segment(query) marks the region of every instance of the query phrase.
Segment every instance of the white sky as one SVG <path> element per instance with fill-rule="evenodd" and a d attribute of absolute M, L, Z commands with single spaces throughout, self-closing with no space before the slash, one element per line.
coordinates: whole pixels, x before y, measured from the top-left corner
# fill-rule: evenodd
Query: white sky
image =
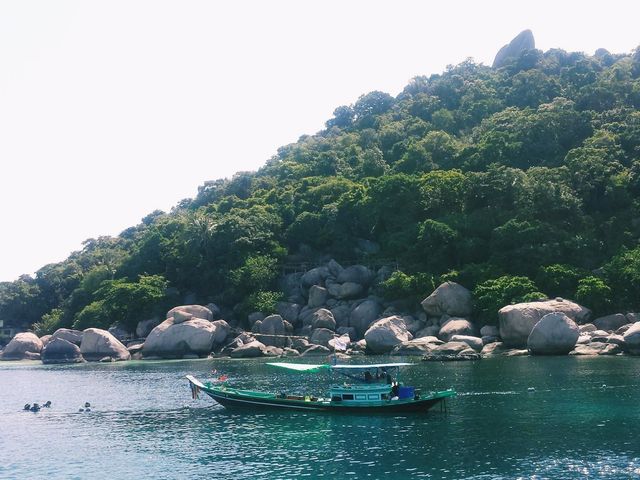
<path fill-rule="evenodd" d="M 320 130 L 336 106 L 353 103 L 361 94 L 377 89 L 397 95 L 413 76 L 438 72 L 469 57 L 490 65 L 497 50 L 526 27 L 533 30 L 538 49 L 556 48 L 591 53 L 601 46 L 614 53 L 629 52 L 639 44 L 640 1 L 451 1 L 447 2 L 350 0 L 236 1 L 56 1 L 2 0 L 0 8 L 0 280 L 12 280 L 52 262 L 63 260 L 87 238 L 117 234 L 157 208 L 167 211 L 181 199 L 194 196 L 203 181 L 230 176 L 237 171 L 258 169 L 280 146 Z"/>

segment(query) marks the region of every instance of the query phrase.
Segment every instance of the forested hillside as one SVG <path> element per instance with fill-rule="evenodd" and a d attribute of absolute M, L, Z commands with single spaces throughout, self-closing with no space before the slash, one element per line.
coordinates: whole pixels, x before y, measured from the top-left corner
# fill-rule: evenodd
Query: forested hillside
<path fill-rule="evenodd" d="M 338 107 L 324 130 L 282 147 L 258 172 L 238 172 L 232 179 L 205 182 L 194 198 L 180 202 L 170 213 L 154 212 L 115 238 L 105 237 L 87 240 L 82 251 L 14 282 L 0 284 L 0 317 L 6 324 L 26 328 L 34 324 L 40 335 L 62 327 L 106 327 L 116 322 L 131 330 L 137 322 L 180 302 L 216 303 L 241 322 L 251 310 L 269 311 L 280 297 L 277 281 L 285 265 L 331 257 L 346 265 L 357 262 L 396 262 L 399 267 L 378 293 L 392 299 L 427 295 L 439 280 L 452 279 L 475 291 L 477 318 L 490 323 L 498 306 L 528 298 L 562 296 L 579 301 L 599 314 L 640 308 L 640 48 L 632 54 L 614 55 L 600 49 L 595 56 L 556 50 L 529 50 L 496 69 L 468 60 L 437 75 L 415 77 L 396 98 L 377 90 L 360 97 L 353 105 Z"/>

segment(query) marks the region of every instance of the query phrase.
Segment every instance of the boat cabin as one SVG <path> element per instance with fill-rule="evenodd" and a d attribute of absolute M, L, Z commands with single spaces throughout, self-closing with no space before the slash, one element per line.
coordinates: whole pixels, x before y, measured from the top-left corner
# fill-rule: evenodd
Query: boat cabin
<path fill-rule="evenodd" d="M 367 364 L 365 365 L 351 364 L 347 365 L 311 364 L 297 364 L 282 362 L 277 363 L 267 363 L 267 365 L 302 372 L 317 372 L 323 370 L 329 370 L 331 374 L 331 380 L 329 392 L 329 398 L 332 403 L 341 403 L 345 405 L 352 405 L 376 403 L 402 399 L 419 399 L 419 391 L 412 387 L 399 385 L 399 367 L 412 365 L 408 363 Z"/>
<path fill-rule="evenodd" d="M 414 387 L 400 387 L 398 380 L 400 366 L 411 365 L 407 363 L 394 363 L 390 364 L 358 365 L 332 365 L 331 370 L 334 381 L 337 374 L 348 378 L 343 384 L 332 383 L 330 390 L 330 398 L 332 402 L 342 402 L 350 404 L 386 401 L 393 399 L 415 397 L 415 391 Z"/>
<path fill-rule="evenodd" d="M 346 385 L 340 386 L 336 385 L 332 385 L 330 389 L 330 399 L 334 402 L 366 402 L 388 400 L 391 398 L 391 385 L 381 384 L 376 385 Z"/>

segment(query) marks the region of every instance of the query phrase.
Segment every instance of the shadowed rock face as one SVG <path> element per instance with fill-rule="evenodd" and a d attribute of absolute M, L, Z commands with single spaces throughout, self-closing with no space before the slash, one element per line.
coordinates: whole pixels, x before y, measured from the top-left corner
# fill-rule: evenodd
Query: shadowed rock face
<path fill-rule="evenodd" d="M 506 64 L 508 60 L 518 57 L 523 51 L 535 49 L 535 42 L 533 34 L 528 28 L 519 34 L 508 44 L 502 47 L 497 53 L 492 66 L 494 68 L 499 68 Z"/>
<path fill-rule="evenodd" d="M 43 364 L 53 364 L 76 363 L 80 363 L 85 361 L 81 354 L 80 348 L 76 345 L 68 341 L 61 338 L 55 338 L 42 349 L 41 356 Z"/>

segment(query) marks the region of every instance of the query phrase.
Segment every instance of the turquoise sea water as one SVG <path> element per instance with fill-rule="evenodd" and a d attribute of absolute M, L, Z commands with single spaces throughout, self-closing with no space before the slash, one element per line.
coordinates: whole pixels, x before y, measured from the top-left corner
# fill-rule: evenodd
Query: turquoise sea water
<path fill-rule="evenodd" d="M 199 400 L 192 400 L 184 375 L 190 373 L 202 379 L 209 378 L 212 367 L 230 376 L 229 382 L 242 387 L 275 391 L 287 388 L 304 393 L 321 393 L 326 376 L 276 371 L 264 365 L 264 361 L 213 360 L 43 366 L 37 363 L 0 363 L 0 479 L 201 478 L 235 479 L 350 478 L 469 478 L 474 479 L 539 478 L 560 479 L 605 478 L 609 479 L 640 478 L 640 358 L 521 357 L 454 363 L 418 363 L 404 373 L 403 380 L 428 390 L 454 386 L 460 395 L 449 402 L 446 414 L 437 408 L 426 414 L 375 416 L 296 412 L 256 413 L 224 410 L 203 394 Z M 25 403 L 52 401 L 52 408 L 35 413 L 21 411 Z M 86 400 L 92 403 L 91 413 L 77 412 Z M 400 360 L 370 357 L 365 360 Z"/>

